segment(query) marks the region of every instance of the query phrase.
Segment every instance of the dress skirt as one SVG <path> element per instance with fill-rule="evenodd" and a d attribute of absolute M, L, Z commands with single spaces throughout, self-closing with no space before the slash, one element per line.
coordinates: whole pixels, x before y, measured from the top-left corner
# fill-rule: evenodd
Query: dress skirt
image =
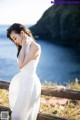
<path fill-rule="evenodd" d="M 36 61 L 32 61 L 17 74 L 12 78 L 9 88 L 9 98 L 10 108 L 12 112 L 11 117 L 12 120 L 37 120 L 37 116 L 40 108 L 40 104 L 41 90 L 41 84 L 39 79 L 36 73 L 34 68 L 35 68 L 34 62 Z"/>

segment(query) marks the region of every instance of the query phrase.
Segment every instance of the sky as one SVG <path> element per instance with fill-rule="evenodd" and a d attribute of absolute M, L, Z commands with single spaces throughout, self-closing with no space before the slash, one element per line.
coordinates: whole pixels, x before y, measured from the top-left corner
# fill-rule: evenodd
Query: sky
<path fill-rule="evenodd" d="M 51 1 L 52 0 L 0 0 L 0 24 L 14 24 L 12 23 L 16 22 L 29 25 L 36 24 L 36 23 L 41 17 L 45 10 L 52 6 Z"/>

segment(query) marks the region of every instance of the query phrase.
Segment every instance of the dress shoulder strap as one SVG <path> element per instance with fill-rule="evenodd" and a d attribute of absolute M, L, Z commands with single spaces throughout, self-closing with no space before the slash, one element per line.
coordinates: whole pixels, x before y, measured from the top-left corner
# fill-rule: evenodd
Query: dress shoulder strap
<path fill-rule="evenodd" d="M 32 39 L 29 39 L 27 45 L 26 50 L 26 54 L 30 53 L 29 52 L 30 46 L 32 41 L 30 40 Z"/>

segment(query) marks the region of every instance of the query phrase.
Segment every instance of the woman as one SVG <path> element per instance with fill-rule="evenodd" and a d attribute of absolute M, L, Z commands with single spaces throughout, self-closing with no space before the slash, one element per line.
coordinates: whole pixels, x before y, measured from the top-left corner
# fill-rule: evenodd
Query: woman
<path fill-rule="evenodd" d="M 35 120 L 37 119 L 38 111 L 39 113 L 40 104 L 41 86 L 40 80 L 39 79 L 36 73 L 36 69 L 38 64 L 41 52 L 41 48 L 39 44 L 36 43 L 29 29 L 22 25 L 18 23 L 15 23 L 9 27 L 7 31 L 7 37 L 13 42 L 14 42 L 18 49 L 17 56 L 18 63 L 20 70 L 20 72 L 16 75 L 15 75 L 11 81 L 9 88 L 9 98 L 10 108 L 12 112 L 12 116 L 11 114 L 12 120 Z"/>

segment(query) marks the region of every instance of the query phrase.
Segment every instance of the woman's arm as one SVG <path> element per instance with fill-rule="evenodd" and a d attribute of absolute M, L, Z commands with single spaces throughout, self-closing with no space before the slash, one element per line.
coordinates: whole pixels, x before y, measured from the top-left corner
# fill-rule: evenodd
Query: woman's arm
<path fill-rule="evenodd" d="M 39 45 L 33 41 L 31 43 L 30 50 L 27 56 L 25 56 L 25 44 L 21 50 L 23 51 L 20 51 L 19 64 L 20 69 L 21 68 L 25 66 L 30 60 L 34 60 L 35 59 L 39 56 L 40 50 L 40 45 Z"/>
<path fill-rule="evenodd" d="M 23 62 L 25 57 L 26 51 L 26 41 L 24 40 L 22 44 L 22 47 L 19 54 L 18 61 L 19 64 Z"/>

